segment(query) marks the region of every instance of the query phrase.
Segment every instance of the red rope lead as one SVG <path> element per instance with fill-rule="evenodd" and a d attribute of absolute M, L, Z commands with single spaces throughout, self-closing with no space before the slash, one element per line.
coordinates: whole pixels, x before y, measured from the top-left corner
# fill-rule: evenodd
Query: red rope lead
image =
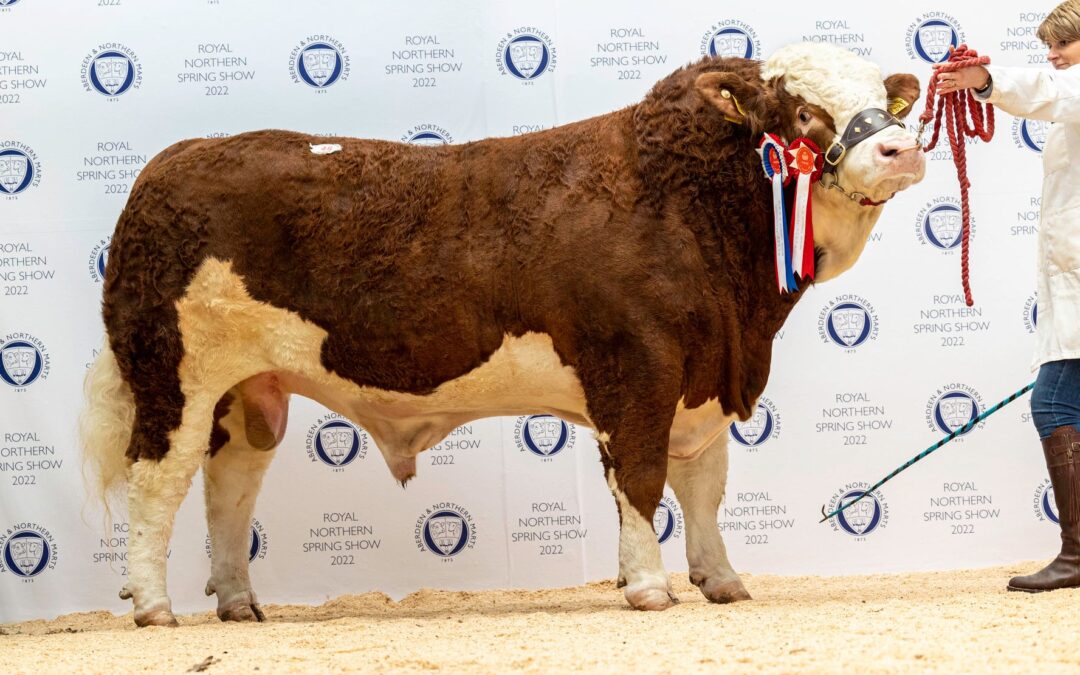
<path fill-rule="evenodd" d="M 930 142 L 923 150 L 928 153 L 938 142 L 944 112 L 950 145 L 960 184 L 962 215 L 962 281 L 967 306 L 973 305 L 969 276 L 970 209 L 968 191 L 970 184 L 967 174 L 965 137 L 978 137 L 984 141 L 990 141 L 994 134 L 994 110 L 991 104 L 985 104 L 985 118 L 982 104 L 966 89 L 937 96 L 937 75 L 977 65 L 986 65 L 990 62 L 989 57 L 979 55 L 963 44 L 953 50 L 948 61 L 942 65 L 931 79 L 927 90 L 926 109 L 919 119 L 922 127 L 934 120 L 933 134 Z M 971 114 L 971 125 L 968 124 L 967 112 Z M 935 101 L 939 102 L 935 113 Z"/>

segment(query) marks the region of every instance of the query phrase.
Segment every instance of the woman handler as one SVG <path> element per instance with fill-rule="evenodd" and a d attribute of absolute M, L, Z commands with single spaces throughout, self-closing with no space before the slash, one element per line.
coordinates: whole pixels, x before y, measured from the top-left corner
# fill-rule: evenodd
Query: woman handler
<path fill-rule="evenodd" d="M 1040 436 L 1059 514 L 1062 542 L 1061 553 L 1047 567 L 1031 575 L 1010 579 L 1008 590 L 1035 592 L 1080 586 L 1080 67 L 1070 68 L 1080 62 L 1080 0 L 1067 0 L 1051 11 L 1036 32 L 1049 49 L 1048 59 L 1055 70 L 991 66 L 979 66 L 937 74 L 939 94 L 974 88 L 975 96 L 1015 116 L 1055 123 L 1047 134 L 1043 156 L 1044 170 L 1038 252 L 1038 319 L 1034 366 L 1039 370 L 1031 401 L 1033 421 Z"/>

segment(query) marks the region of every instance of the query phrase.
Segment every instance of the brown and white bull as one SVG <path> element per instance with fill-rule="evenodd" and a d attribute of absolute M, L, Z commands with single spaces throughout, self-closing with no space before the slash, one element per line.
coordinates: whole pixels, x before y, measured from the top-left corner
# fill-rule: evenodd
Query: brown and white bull
<path fill-rule="evenodd" d="M 636 106 L 535 134 L 435 148 L 275 131 L 179 142 L 153 158 L 134 185 L 113 239 L 102 304 L 108 342 L 87 378 L 88 407 L 82 419 L 83 446 L 102 495 L 126 480 L 130 527 L 126 597 L 133 598 L 137 625 L 175 625 L 166 586 L 166 552 L 176 510 L 201 464 L 213 556 L 207 594 L 216 593 L 222 620 L 262 619 L 247 571 L 248 530 L 261 480 L 286 427 L 289 394 L 308 396 L 360 425 L 372 435 L 394 476 L 403 483 L 415 474 L 415 457 L 465 422 L 486 416 L 549 413 L 595 430 L 604 469 L 620 513 L 619 583 L 634 608 L 659 610 L 674 603 L 651 521 L 667 480 L 685 509 L 690 578 L 712 602 L 750 598 L 727 558 L 716 520 L 727 472 L 726 430 L 733 419 L 748 419 L 768 380 L 773 337 L 801 295 L 779 295 L 774 280 L 771 196 L 754 148 L 763 131 L 811 138 L 824 149 L 840 138 L 857 113 L 917 99 L 919 82 L 909 74 L 882 79 L 878 67 L 837 48 L 805 44 L 783 48 L 766 62 L 706 58 L 665 77 Z M 857 260 L 886 200 L 923 176 L 924 160 L 908 130 L 894 123 L 846 151 L 834 176 L 837 189 L 814 188 L 818 282 L 838 276 Z M 310 142 L 339 144 L 322 154 Z"/>

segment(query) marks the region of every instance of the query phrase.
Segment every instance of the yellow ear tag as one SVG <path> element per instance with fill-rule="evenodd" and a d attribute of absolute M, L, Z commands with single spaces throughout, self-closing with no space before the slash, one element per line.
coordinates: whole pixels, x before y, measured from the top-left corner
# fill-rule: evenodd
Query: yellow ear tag
<path fill-rule="evenodd" d="M 888 110 L 894 117 L 910 105 L 905 99 L 898 97 L 889 100 Z"/>
<path fill-rule="evenodd" d="M 726 99 L 730 99 L 734 105 L 739 114 L 745 117 L 746 115 L 736 97 L 727 89 L 721 89 L 721 96 Z M 733 118 L 729 116 L 725 115 L 725 119 L 730 122 L 737 124 L 741 124 L 743 120 Z"/>

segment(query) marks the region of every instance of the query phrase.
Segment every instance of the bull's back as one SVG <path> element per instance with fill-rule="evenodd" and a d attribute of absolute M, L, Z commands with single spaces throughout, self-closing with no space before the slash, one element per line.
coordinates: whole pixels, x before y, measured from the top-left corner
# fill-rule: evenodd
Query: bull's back
<path fill-rule="evenodd" d="M 396 256 L 429 225 L 441 185 L 440 168 L 445 159 L 438 153 L 399 144 L 357 139 L 328 139 L 343 146 L 341 151 L 324 155 L 311 152 L 311 136 L 289 132 L 260 131 L 227 138 L 184 141 L 164 150 L 150 162 L 135 185 L 115 231 L 111 254 L 116 263 L 105 289 L 107 297 L 124 275 L 148 266 L 183 277 L 192 275 L 207 257 L 230 261 L 236 268 L 243 268 L 253 285 L 266 285 L 272 276 L 288 276 L 292 289 L 301 295 L 308 284 L 331 280 L 312 278 L 354 270 L 362 277 L 378 268 L 378 260 Z M 339 284 L 325 283 L 321 295 L 334 291 Z M 183 288 L 162 288 L 163 295 L 182 293 Z"/>
<path fill-rule="evenodd" d="M 457 207 L 461 181 L 454 178 L 456 148 L 425 148 L 361 139 L 319 139 L 342 146 L 340 151 L 324 154 L 312 153 L 310 136 L 287 132 L 259 132 L 223 139 L 184 142 L 168 149 L 153 160 L 134 187 L 114 235 L 104 299 L 107 329 L 130 330 L 132 315 L 176 304 L 208 261 L 226 261 L 255 301 L 292 311 L 327 331 L 327 359 L 346 375 L 371 384 L 422 390 L 479 362 L 501 342 L 500 276 L 506 273 L 489 238 L 470 230 L 467 211 Z M 449 354 L 444 345 L 458 345 Z"/>

